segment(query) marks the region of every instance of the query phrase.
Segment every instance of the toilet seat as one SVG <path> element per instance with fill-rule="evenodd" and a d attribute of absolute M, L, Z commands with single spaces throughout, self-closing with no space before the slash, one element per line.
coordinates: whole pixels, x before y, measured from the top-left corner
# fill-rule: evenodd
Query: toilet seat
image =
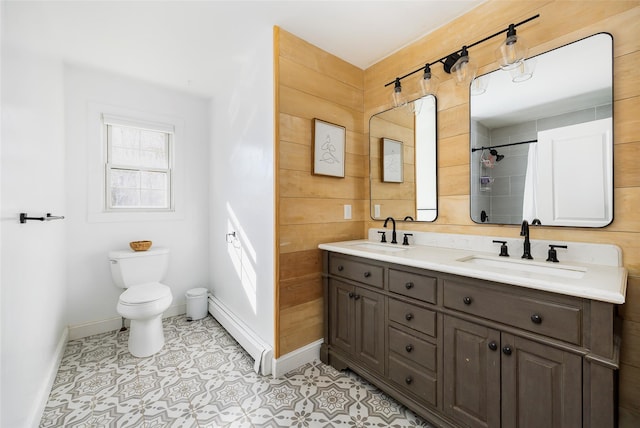
<path fill-rule="evenodd" d="M 152 283 L 148 283 L 137 285 L 128 289 L 120 295 L 119 302 L 120 304 L 129 305 L 139 305 L 157 301 L 167 297 L 172 297 L 170 288 L 163 284 L 156 282 Z"/>

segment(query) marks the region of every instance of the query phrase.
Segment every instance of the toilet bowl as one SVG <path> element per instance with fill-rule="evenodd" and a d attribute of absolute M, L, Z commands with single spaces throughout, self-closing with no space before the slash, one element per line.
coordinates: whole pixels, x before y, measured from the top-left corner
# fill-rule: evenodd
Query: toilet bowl
<path fill-rule="evenodd" d="M 136 357 L 148 357 L 161 350 L 164 345 L 164 336 L 162 324 L 162 313 L 168 309 L 173 299 L 170 288 L 166 285 L 159 282 L 166 274 L 169 250 L 161 248 L 144 252 L 135 252 L 127 250 L 113 251 L 109 253 L 112 277 L 116 285 L 127 289 L 120 295 L 117 305 L 116 310 L 120 316 L 130 320 L 130 327 L 128 343 L 129 352 Z"/>
<path fill-rule="evenodd" d="M 130 329 L 128 343 L 128 347 L 131 354 L 137 357 L 146 357 L 152 355 L 161 350 L 164 345 L 164 337 L 162 323 L 162 313 L 171 306 L 172 296 L 169 287 L 160 283 L 149 283 L 136 286 L 128 289 L 120 295 L 117 307 L 117 311 L 120 316 L 130 320 Z"/>

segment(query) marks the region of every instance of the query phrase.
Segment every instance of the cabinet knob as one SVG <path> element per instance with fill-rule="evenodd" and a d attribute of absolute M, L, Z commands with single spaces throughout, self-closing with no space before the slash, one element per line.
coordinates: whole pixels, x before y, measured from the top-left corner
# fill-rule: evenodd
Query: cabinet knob
<path fill-rule="evenodd" d="M 367 272 L 364 272 L 364 277 L 367 278 L 371 276 L 371 273 L 369 271 L 365 271 Z"/>
<path fill-rule="evenodd" d="M 410 353 L 411 351 L 412 353 L 413 348 L 414 347 L 410 344 L 407 344 L 405 348 L 406 352 Z"/>
<path fill-rule="evenodd" d="M 411 376 L 407 376 L 405 379 L 406 384 L 411 384 L 413 380 Z"/>
<path fill-rule="evenodd" d="M 408 282 L 405 284 L 405 288 L 408 290 L 414 287 L 414 284 L 412 282 Z"/>
<path fill-rule="evenodd" d="M 413 315 L 412 313 L 408 313 L 405 315 L 405 319 L 408 321 L 412 320 L 414 316 Z"/>
<path fill-rule="evenodd" d="M 510 355 L 512 354 L 512 350 L 510 346 L 508 345 L 506 346 L 504 346 L 502 350 L 505 355 Z"/>
<path fill-rule="evenodd" d="M 495 341 L 491 341 L 488 345 L 489 349 L 493 351 L 496 351 L 498 347 L 497 343 Z"/>
<path fill-rule="evenodd" d="M 467 296 L 466 295 L 463 299 L 464 304 L 466 305 L 470 305 L 472 303 L 473 299 L 471 297 Z"/>
<path fill-rule="evenodd" d="M 344 266 L 340 265 L 337 267 L 338 272 L 339 271 L 343 271 L 344 270 Z"/>
<path fill-rule="evenodd" d="M 536 324 L 541 324 L 542 322 L 542 317 L 538 314 L 535 314 L 531 315 L 531 321 Z"/>
<path fill-rule="evenodd" d="M 355 300 L 359 300 L 361 296 L 357 294 L 355 294 L 354 297 Z"/>

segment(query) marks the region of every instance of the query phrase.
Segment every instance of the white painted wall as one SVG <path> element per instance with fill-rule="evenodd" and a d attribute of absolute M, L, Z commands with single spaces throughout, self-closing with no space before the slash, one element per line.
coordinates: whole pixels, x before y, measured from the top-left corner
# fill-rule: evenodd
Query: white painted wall
<path fill-rule="evenodd" d="M 32 55 L 24 51 L 17 52 L 3 44 L 2 49 L 2 101 L 1 216 L 1 366 L 2 416 L 0 427 L 27 427 L 35 424 L 49 392 L 49 381 L 57 369 L 59 342 L 65 338 L 67 319 L 65 258 L 65 241 L 66 221 L 18 223 L 19 212 L 39 217 L 48 212 L 58 215 L 66 214 L 65 197 L 64 117 L 63 112 L 63 68 L 61 62 Z"/>
<path fill-rule="evenodd" d="M 116 306 L 119 295 L 123 290 L 113 285 L 107 255 L 110 250 L 128 248 L 128 242 L 136 240 L 152 240 L 154 246 L 168 247 L 171 251 L 169 270 L 165 283 L 171 287 L 174 297 L 173 306 L 185 305 L 184 293 L 190 288 L 208 286 L 209 190 L 208 178 L 209 138 L 209 100 L 144 82 L 96 70 L 67 65 L 65 69 L 65 95 L 66 151 L 67 234 L 66 259 L 68 282 L 68 320 L 72 330 L 79 325 L 112 319 L 119 322 Z M 106 105 L 145 116 L 172 117 L 181 119 L 184 125 L 183 139 L 176 135 L 175 148 L 177 164 L 176 172 L 183 181 L 177 190 L 182 192 L 177 202 L 179 213 L 173 220 L 152 214 L 131 220 L 111 221 L 94 221 L 88 217 L 89 195 L 101 191 L 91 187 L 93 172 L 102 167 L 92 163 L 91 154 L 99 142 L 99 115 L 93 115 L 95 105 Z M 112 323 L 104 326 L 108 330 L 114 328 Z"/>
<path fill-rule="evenodd" d="M 211 201 L 210 273 L 214 294 L 268 344 L 274 346 L 274 152 L 273 37 L 271 25 L 257 24 L 252 29 L 253 42 L 244 44 L 251 47 L 238 51 L 233 64 L 234 77 L 221 87 L 212 103 L 211 126 L 212 132 L 211 155 Z M 225 234 L 236 231 L 238 240 L 226 243 Z"/>

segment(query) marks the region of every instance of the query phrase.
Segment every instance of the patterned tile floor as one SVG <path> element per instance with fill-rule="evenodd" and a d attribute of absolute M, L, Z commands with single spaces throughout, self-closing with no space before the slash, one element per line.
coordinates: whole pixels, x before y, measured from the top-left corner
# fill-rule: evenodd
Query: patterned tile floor
<path fill-rule="evenodd" d="M 134 358 L 127 350 L 128 332 L 111 332 L 69 342 L 49 398 L 40 427 L 279 427 L 431 427 L 426 422 L 349 371 L 340 372 L 318 361 L 306 365 L 278 379 L 257 375 L 253 370 L 253 361 L 211 316 L 194 322 L 187 322 L 185 315 L 164 319 L 165 348 L 150 358 Z"/>

